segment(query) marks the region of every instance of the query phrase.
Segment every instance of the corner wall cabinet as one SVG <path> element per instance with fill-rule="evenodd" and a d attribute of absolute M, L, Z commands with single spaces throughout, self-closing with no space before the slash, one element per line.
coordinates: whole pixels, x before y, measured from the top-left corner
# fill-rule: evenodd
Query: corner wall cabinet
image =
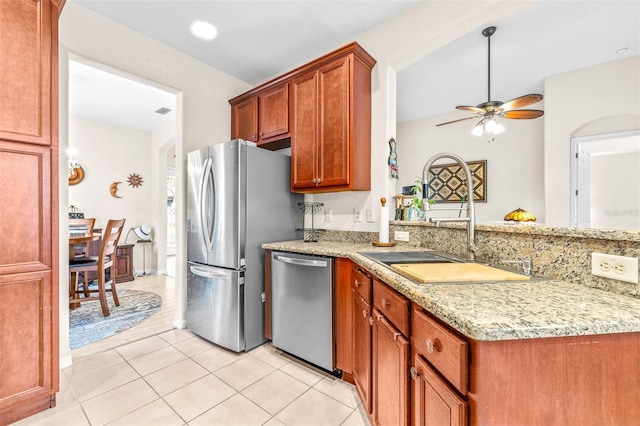
<path fill-rule="evenodd" d="M 371 88 L 371 71 L 376 62 L 358 43 L 352 43 L 313 61 L 229 101 L 232 107 L 232 137 L 243 137 L 257 142 L 259 146 L 269 149 L 291 148 L 291 187 L 293 192 L 308 193 L 334 192 L 352 190 L 370 190 Z"/>
<path fill-rule="evenodd" d="M 0 32 L 0 50 L 2 57 L 0 71 L 0 207 L 0 425 L 9 424 L 56 405 L 56 393 L 59 387 L 59 328 L 58 181 L 58 44 L 57 35 L 58 16 L 65 1 L 45 0 L 13 0 L 0 2 L 2 25 Z"/>

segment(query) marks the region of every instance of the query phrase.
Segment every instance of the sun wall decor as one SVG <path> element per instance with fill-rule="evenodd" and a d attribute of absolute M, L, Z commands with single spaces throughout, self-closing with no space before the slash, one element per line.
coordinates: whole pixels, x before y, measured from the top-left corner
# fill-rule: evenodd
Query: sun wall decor
<path fill-rule="evenodd" d="M 129 185 L 135 188 L 139 187 L 142 185 L 143 181 L 142 177 L 139 175 L 135 173 L 133 173 L 128 176 L 127 180 Z"/>

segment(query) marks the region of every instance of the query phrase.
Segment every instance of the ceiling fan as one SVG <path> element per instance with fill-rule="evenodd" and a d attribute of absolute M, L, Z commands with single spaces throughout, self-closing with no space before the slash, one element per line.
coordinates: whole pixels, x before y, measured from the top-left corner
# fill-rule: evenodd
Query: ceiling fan
<path fill-rule="evenodd" d="M 488 47 L 488 100 L 476 106 L 456 106 L 456 109 L 468 111 L 475 113 L 475 116 L 468 117 L 438 124 L 435 126 L 440 126 L 482 117 L 471 132 L 479 137 L 484 131 L 494 135 L 504 131 L 504 126 L 496 120 L 497 118 L 518 119 L 532 119 L 540 117 L 545 113 L 541 110 L 527 109 L 517 109 L 537 102 L 543 99 L 542 94 L 530 94 L 515 98 L 506 102 L 496 101 L 492 101 L 490 92 L 491 84 L 490 74 L 491 70 L 490 43 L 490 39 L 497 29 L 494 25 L 486 28 L 482 31 L 482 35 L 487 37 Z"/>

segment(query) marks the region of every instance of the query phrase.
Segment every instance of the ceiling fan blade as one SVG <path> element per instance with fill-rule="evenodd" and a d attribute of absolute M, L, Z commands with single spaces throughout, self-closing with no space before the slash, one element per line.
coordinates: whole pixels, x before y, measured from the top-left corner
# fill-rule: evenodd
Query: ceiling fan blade
<path fill-rule="evenodd" d="M 476 116 L 472 116 L 470 117 L 464 118 L 451 121 L 438 124 L 435 126 L 441 126 L 458 122 L 463 121 L 470 120 L 468 119 L 473 119 L 477 118 Z"/>
<path fill-rule="evenodd" d="M 533 119 L 541 116 L 545 113 L 540 110 L 530 110 L 527 109 L 523 110 L 516 110 L 506 111 L 504 117 L 510 119 Z"/>
<path fill-rule="evenodd" d="M 511 100 L 506 102 L 502 104 L 499 108 L 506 111 L 523 107 L 537 102 L 543 99 L 543 96 L 539 94 L 529 94 Z"/>
<path fill-rule="evenodd" d="M 483 114 L 487 112 L 483 109 L 478 107 L 472 106 L 456 106 L 456 109 L 461 110 L 463 110 L 473 112 L 479 114 Z"/>

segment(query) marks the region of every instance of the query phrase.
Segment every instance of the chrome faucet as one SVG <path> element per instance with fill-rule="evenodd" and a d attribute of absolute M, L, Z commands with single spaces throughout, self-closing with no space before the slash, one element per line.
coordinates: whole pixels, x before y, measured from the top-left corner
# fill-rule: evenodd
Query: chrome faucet
<path fill-rule="evenodd" d="M 459 164 L 464 170 L 467 183 L 467 196 L 466 217 L 453 217 L 429 218 L 429 222 L 434 222 L 439 226 L 440 222 L 466 222 L 467 232 L 467 241 L 468 259 L 473 261 L 480 250 L 475 243 L 475 209 L 473 193 L 473 180 L 471 172 L 468 166 L 461 157 L 451 153 L 444 152 L 435 155 L 428 160 L 423 169 L 422 181 L 423 189 L 423 200 L 422 205 L 423 211 L 430 211 L 430 207 L 428 191 L 428 174 L 434 162 L 441 159 L 446 158 L 453 160 Z M 459 210 L 466 209 L 463 207 L 452 209 L 437 209 L 440 210 Z"/>

